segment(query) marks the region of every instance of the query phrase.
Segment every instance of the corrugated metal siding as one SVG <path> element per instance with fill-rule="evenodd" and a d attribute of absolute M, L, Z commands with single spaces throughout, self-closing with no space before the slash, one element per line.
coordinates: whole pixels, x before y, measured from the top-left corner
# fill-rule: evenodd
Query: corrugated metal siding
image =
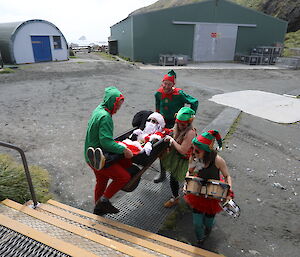
<path fill-rule="evenodd" d="M 6 63 L 12 63 L 14 62 L 12 50 L 12 43 L 11 38 L 17 27 L 21 25 L 24 22 L 12 22 L 10 23 L 0 23 L 0 49 L 3 60 Z"/>
<path fill-rule="evenodd" d="M 173 24 L 173 21 L 219 23 L 248 24 L 256 24 L 257 28 L 239 27 L 238 32 L 236 46 L 236 52 L 245 53 L 255 46 L 262 45 L 271 45 L 277 42 L 283 42 L 287 26 L 287 22 L 272 17 L 224 0 L 214 1 L 216 0 L 209 0 L 209 1 L 155 11 L 131 16 L 133 21 L 133 41 L 132 45 L 134 53 L 134 60 L 149 63 L 157 63 L 159 54 L 185 54 L 192 58 L 193 54 L 194 25 L 183 25 Z M 117 33 L 114 33 L 113 38 L 121 38 Z M 127 20 L 119 22 L 118 26 L 120 26 Z M 120 39 L 118 44 L 122 44 L 122 40 Z"/>
<path fill-rule="evenodd" d="M 244 27 L 239 27 L 238 31 L 236 49 L 236 53 L 247 53 L 254 47 L 261 45 L 272 45 L 278 42 L 283 43 L 285 34 L 287 29 L 287 22 L 264 14 L 256 11 L 230 2 L 221 1 L 216 9 L 216 22 L 230 23 L 245 24 L 254 24 L 258 25 L 254 28 Z"/>
<path fill-rule="evenodd" d="M 139 61 L 143 61 L 147 63 L 158 63 L 159 54 L 182 54 L 187 55 L 192 59 L 193 51 L 194 25 L 174 25 L 173 22 L 177 20 L 184 21 L 197 21 L 201 16 L 201 20 L 212 22 L 213 16 L 214 15 L 211 2 L 203 2 L 201 8 L 190 5 L 176 7 L 134 16 L 134 41 L 135 45 L 134 49 L 135 53 L 135 59 Z"/>
<path fill-rule="evenodd" d="M 124 20 L 123 21 L 116 24 L 111 27 L 111 38 L 118 41 L 118 51 L 120 56 L 127 57 L 131 59 L 132 61 L 134 58 L 133 46 L 132 33 L 132 17 L 129 17 Z"/>
<path fill-rule="evenodd" d="M 134 55 L 136 61 L 142 61 L 148 63 L 158 63 L 159 54 L 172 54 L 179 53 L 191 56 L 193 47 L 193 41 L 189 39 L 193 38 L 194 30 L 193 26 L 179 25 L 173 25 L 172 20 L 173 14 L 163 14 L 156 12 L 143 15 L 138 15 L 134 17 L 134 35 L 133 33 L 134 41 Z"/>

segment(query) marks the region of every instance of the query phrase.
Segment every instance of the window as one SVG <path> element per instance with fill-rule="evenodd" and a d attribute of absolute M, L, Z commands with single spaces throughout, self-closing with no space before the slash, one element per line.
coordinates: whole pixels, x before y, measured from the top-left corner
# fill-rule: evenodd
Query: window
<path fill-rule="evenodd" d="M 61 41 L 61 37 L 59 36 L 53 36 L 53 39 L 54 49 L 61 49 L 62 48 Z"/>

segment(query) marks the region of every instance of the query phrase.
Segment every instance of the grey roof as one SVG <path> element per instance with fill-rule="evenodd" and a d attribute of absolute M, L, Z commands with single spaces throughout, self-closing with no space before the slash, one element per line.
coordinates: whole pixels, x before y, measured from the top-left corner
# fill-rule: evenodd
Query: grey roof
<path fill-rule="evenodd" d="M 12 42 L 15 32 L 20 25 L 24 23 L 25 22 L 12 22 L 8 23 L 0 23 L 0 49 L 3 61 L 6 63 L 13 63 L 12 56 Z"/>

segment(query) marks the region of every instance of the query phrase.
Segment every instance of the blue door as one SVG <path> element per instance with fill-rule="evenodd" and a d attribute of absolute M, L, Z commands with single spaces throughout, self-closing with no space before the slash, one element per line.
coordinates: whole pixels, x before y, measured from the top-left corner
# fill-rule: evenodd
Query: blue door
<path fill-rule="evenodd" d="M 50 45 L 50 41 L 49 36 L 31 36 L 31 39 L 34 56 L 35 62 L 41 62 L 48 61 L 52 61 L 52 57 Z"/>

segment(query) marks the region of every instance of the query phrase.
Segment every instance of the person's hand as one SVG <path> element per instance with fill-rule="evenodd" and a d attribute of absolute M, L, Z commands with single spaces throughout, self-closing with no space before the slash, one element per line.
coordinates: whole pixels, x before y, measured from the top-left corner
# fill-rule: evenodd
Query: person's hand
<path fill-rule="evenodd" d="M 143 134 L 143 131 L 141 129 L 137 129 L 135 130 L 134 130 L 132 134 L 134 134 L 138 136 L 139 135 Z"/>
<path fill-rule="evenodd" d="M 223 150 L 223 148 L 218 146 L 217 147 L 216 149 L 218 152 Z"/>
<path fill-rule="evenodd" d="M 132 151 L 127 148 L 125 148 L 123 154 L 124 152 L 124 157 L 128 159 L 129 159 L 133 157 L 133 155 Z"/>
<path fill-rule="evenodd" d="M 175 141 L 171 136 L 167 135 L 164 139 L 164 141 L 169 141 L 169 145 L 171 146 L 174 142 Z"/>
<path fill-rule="evenodd" d="M 143 148 L 147 156 L 149 156 L 152 150 L 152 146 L 151 142 L 147 142 L 144 146 Z"/>
<path fill-rule="evenodd" d="M 229 189 L 226 199 L 228 201 L 234 198 L 234 192 L 230 189 Z"/>

